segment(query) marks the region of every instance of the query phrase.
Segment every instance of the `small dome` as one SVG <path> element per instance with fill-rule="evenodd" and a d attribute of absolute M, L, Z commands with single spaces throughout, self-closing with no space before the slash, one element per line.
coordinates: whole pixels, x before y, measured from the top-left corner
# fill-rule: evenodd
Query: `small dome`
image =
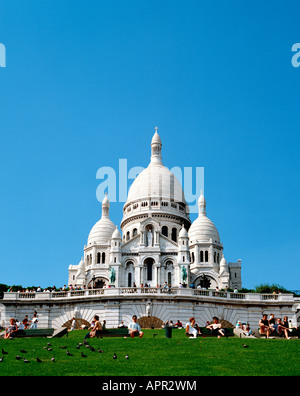
<path fill-rule="evenodd" d="M 198 201 L 199 209 L 199 213 L 198 217 L 192 224 L 188 232 L 190 245 L 191 244 L 197 241 L 201 241 L 209 242 L 211 238 L 213 242 L 220 243 L 220 238 L 217 229 L 214 224 L 206 215 L 206 202 L 201 190 L 201 194 Z"/>
<path fill-rule="evenodd" d="M 98 244 L 108 244 L 115 229 L 115 225 L 109 218 L 109 205 L 110 207 L 109 200 L 106 194 L 102 202 L 102 214 L 101 218 L 93 227 L 90 232 L 88 239 L 88 245 L 95 243 Z"/>
<path fill-rule="evenodd" d="M 227 267 L 227 263 L 225 258 L 223 254 L 222 257 L 222 258 L 220 262 L 220 267 Z"/>
<path fill-rule="evenodd" d="M 220 262 L 220 275 L 224 275 L 222 276 L 229 274 L 228 267 L 226 260 L 223 254 L 222 257 L 222 258 Z"/>
<path fill-rule="evenodd" d="M 81 260 L 78 265 L 78 268 L 84 268 L 85 267 L 85 263 L 83 258 L 82 256 Z"/>
<path fill-rule="evenodd" d="M 122 239 L 121 236 L 121 234 L 119 230 L 118 231 L 118 227 L 117 225 L 112 235 L 111 239 Z"/>
<path fill-rule="evenodd" d="M 188 233 L 190 241 L 190 244 L 196 242 L 197 240 L 200 241 L 204 241 L 209 242 L 211 238 L 214 242 L 220 243 L 220 239 L 219 234 L 216 227 L 215 226 L 212 221 L 205 216 L 199 216 L 192 224 L 190 228 Z"/>
<path fill-rule="evenodd" d="M 185 229 L 184 225 L 183 225 L 179 233 L 178 237 L 181 238 L 187 238 L 189 237 L 188 234 L 187 230 Z"/>
<path fill-rule="evenodd" d="M 95 243 L 98 244 L 105 244 L 109 243 L 110 240 L 115 229 L 115 226 L 113 222 L 108 218 L 104 218 L 102 217 L 93 227 L 90 232 L 88 239 L 88 245 Z"/>

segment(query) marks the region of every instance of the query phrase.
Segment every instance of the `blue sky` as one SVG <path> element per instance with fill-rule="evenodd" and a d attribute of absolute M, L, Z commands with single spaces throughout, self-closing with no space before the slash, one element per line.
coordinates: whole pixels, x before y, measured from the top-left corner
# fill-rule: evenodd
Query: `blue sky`
<path fill-rule="evenodd" d="M 67 284 L 67 266 L 79 263 L 90 229 L 101 215 L 101 206 L 96 197 L 97 186 L 96 171 L 103 166 L 118 167 L 119 158 L 128 158 L 128 167 L 149 165 L 150 143 L 156 124 L 162 139 L 164 164 L 169 167 L 204 167 L 207 214 L 218 228 L 227 261 L 242 259 L 242 286 L 250 288 L 262 283 L 278 283 L 289 289 L 300 289 L 299 242 L 299 181 L 300 69 L 291 66 L 292 45 L 300 41 L 299 21 L 300 5 L 294 1 L 251 2 L 246 4 L 236 1 L 115 1 L 13 1 L 0 1 L 0 42 L 6 46 L 6 68 L 0 68 L 0 154 L 1 176 L 0 213 L 1 231 L 0 240 L 1 266 L 0 283 L 47 286 Z M 112 203 L 110 213 L 115 225 L 121 223 L 123 203 Z"/>

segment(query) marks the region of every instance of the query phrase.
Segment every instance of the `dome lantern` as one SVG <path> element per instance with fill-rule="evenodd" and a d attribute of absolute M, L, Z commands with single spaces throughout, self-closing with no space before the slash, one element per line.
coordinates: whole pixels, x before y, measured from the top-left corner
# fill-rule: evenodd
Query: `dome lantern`
<path fill-rule="evenodd" d="M 154 163 L 162 164 L 162 158 L 161 153 L 162 145 L 160 137 L 157 131 L 159 127 L 155 127 L 155 133 L 153 136 L 151 143 L 151 162 Z"/>

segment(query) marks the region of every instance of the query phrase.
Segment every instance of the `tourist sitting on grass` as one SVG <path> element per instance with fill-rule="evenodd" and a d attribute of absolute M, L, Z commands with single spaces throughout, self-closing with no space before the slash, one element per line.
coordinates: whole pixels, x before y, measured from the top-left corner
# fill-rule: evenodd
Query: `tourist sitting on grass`
<path fill-rule="evenodd" d="M 95 315 L 94 318 L 94 325 L 89 327 L 90 332 L 85 335 L 84 339 L 89 338 L 93 338 L 97 336 L 97 332 L 100 332 L 103 328 L 99 320 L 99 316 L 97 315 Z"/>
<path fill-rule="evenodd" d="M 226 330 L 222 328 L 221 323 L 219 323 L 219 319 L 217 317 L 213 317 L 213 322 L 207 326 L 205 327 L 211 330 L 211 334 L 213 335 L 217 335 L 218 337 L 219 338 L 227 336 Z"/>
<path fill-rule="evenodd" d="M 18 330 L 15 319 L 11 318 L 10 321 L 10 325 L 6 328 L 4 338 L 5 339 L 13 338 L 13 337 Z"/>
<path fill-rule="evenodd" d="M 272 333 L 273 333 L 277 332 L 277 328 L 276 321 L 274 314 L 270 314 L 269 325 L 271 334 Z"/>
<path fill-rule="evenodd" d="M 289 332 L 288 322 L 282 322 L 281 318 L 278 318 L 277 321 L 277 331 L 278 335 L 282 336 L 284 333 L 284 335 L 286 339 L 290 339 Z"/>
<path fill-rule="evenodd" d="M 251 336 L 252 335 L 252 331 L 250 327 L 249 323 L 247 323 L 245 329 L 244 333 L 243 334 L 247 336 Z"/>
<path fill-rule="evenodd" d="M 195 317 L 191 317 L 186 325 L 186 334 L 192 336 L 189 338 L 197 338 L 198 334 L 201 334 L 200 330 L 196 324 L 195 321 Z"/>
<path fill-rule="evenodd" d="M 178 319 L 174 326 L 175 328 L 178 327 L 176 328 L 181 329 L 183 326 L 181 321 L 179 320 Z"/>
<path fill-rule="evenodd" d="M 263 335 L 265 334 L 268 339 L 270 335 L 272 330 L 269 325 L 269 320 L 268 322 L 267 316 L 265 313 L 262 318 L 259 322 L 259 327 L 260 325 L 259 332 L 262 336 Z"/>
<path fill-rule="evenodd" d="M 133 338 L 137 336 L 139 336 L 139 338 L 142 338 L 144 334 L 141 330 L 141 328 L 139 324 L 137 322 L 137 317 L 135 314 L 132 318 L 132 322 L 128 325 L 129 334 L 131 338 Z"/>
<path fill-rule="evenodd" d="M 22 322 L 22 323 L 24 327 L 24 329 L 28 329 L 29 325 L 29 322 L 28 315 L 25 315 L 25 317 Z"/>
<path fill-rule="evenodd" d="M 241 322 L 242 321 L 238 321 L 236 325 L 236 328 L 242 330 L 243 330 L 243 326 Z"/>

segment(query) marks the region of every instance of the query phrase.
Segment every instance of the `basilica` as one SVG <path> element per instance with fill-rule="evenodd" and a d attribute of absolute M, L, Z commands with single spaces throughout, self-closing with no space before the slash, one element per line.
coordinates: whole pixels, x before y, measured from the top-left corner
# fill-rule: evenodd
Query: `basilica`
<path fill-rule="evenodd" d="M 145 286 L 155 287 L 166 284 L 172 287 L 188 287 L 192 284 L 195 288 L 200 287 L 204 289 L 241 289 L 241 260 L 234 262 L 227 262 L 224 255 L 223 248 L 217 228 L 207 216 L 206 209 L 206 202 L 202 190 L 198 200 L 198 216 L 192 224 L 189 215 L 189 207 L 185 200 L 183 189 L 177 178 L 162 162 L 162 141 L 156 130 L 151 142 L 151 161 L 147 168 L 140 173 L 133 182 L 129 190 L 127 200 L 123 208 L 123 217 L 119 227 L 110 220 L 109 214 L 110 204 L 107 195 L 103 198 L 101 219 L 91 228 L 82 258 L 78 265 L 69 265 L 69 285 L 94 289 L 104 287 L 129 288 Z"/>

